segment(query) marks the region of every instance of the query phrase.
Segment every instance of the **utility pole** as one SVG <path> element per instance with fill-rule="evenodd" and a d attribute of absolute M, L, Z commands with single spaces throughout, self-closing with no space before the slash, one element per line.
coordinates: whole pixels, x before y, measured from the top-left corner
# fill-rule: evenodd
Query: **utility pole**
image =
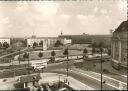
<path fill-rule="evenodd" d="M 102 87 L 103 89 L 102 84 L 102 49 L 103 51 L 102 47 L 100 48 L 101 54 L 101 91 L 102 91 Z"/>
<path fill-rule="evenodd" d="M 20 64 L 20 59 L 21 61 L 20 54 L 20 48 L 19 51 L 19 66 Z"/>
<path fill-rule="evenodd" d="M 69 61 L 68 63 L 69 59 L 68 54 L 69 56 L 68 50 L 68 46 L 64 51 L 64 53 L 63 54 L 67 56 L 67 60 L 66 61 L 67 65 L 66 69 L 67 73 L 67 79 L 68 77 L 69 73 L 68 75 L 69 67 Z"/>
<path fill-rule="evenodd" d="M 68 49 L 68 45 L 66 51 L 67 49 L 67 54 L 66 52 L 67 56 L 67 78 L 69 74 L 68 75 L 69 67 L 69 59 L 68 55 L 69 57 Z"/>
<path fill-rule="evenodd" d="M 29 67 L 29 49 L 28 47 L 28 52 L 26 52 L 26 57 L 28 61 L 28 74 L 30 74 Z"/>

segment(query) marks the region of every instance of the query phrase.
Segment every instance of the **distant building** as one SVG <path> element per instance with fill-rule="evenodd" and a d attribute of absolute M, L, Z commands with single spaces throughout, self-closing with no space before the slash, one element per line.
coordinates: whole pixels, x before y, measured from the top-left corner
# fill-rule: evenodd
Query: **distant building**
<path fill-rule="evenodd" d="M 66 45 L 67 44 L 71 44 L 72 43 L 72 39 L 68 38 L 58 37 L 58 38 L 62 44 Z"/>
<path fill-rule="evenodd" d="M 65 44 L 66 42 L 66 41 L 73 44 L 80 44 L 91 43 L 91 39 L 88 39 L 86 34 L 82 34 L 84 35 L 59 35 L 58 38 L 65 39 Z"/>
<path fill-rule="evenodd" d="M 13 37 L 12 39 L 11 37 L 10 44 L 14 47 L 26 47 L 27 46 L 27 42 L 25 38 L 19 37 Z"/>
<path fill-rule="evenodd" d="M 43 46 L 43 50 L 47 50 L 48 46 L 48 39 L 41 37 L 32 37 L 34 36 L 27 38 L 27 45 L 28 47 L 32 47 L 34 42 L 36 42 L 38 45 L 42 40 L 43 43 L 42 48 Z"/>
<path fill-rule="evenodd" d="M 128 35 L 127 37 L 128 29 L 128 21 L 123 21 L 125 22 L 122 22 L 119 26 L 113 33 L 111 46 L 111 50 L 112 54 L 111 53 L 112 61 L 112 65 L 115 67 L 119 67 L 117 68 L 122 67 L 127 67 L 127 48 L 128 44 L 127 46 Z"/>
<path fill-rule="evenodd" d="M 71 40 L 58 38 L 59 37 L 39 37 L 33 36 L 28 38 L 27 39 L 27 46 L 28 46 L 32 47 L 34 42 L 37 42 L 35 43 L 39 44 L 41 40 L 43 43 L 43 47 L 42 45 L 44 51 L 45 50 L 46 50 L 51 47 L 54 47 L 55 44 L 58 39 L 62 44 L 66 44 L 71 42 Z"/>
<path fill-rule="evenodd" d="M 10 46 L 10 38 L 4 37 L 0 37 L 0 41 L 3 45 L 4 42 L 7 42 Z"/>
<path fill-rule="evenodd" d="M 84 33 L 81 35 L 61 35 L 57 36 L 60 38 L 64 38 L 72 40 L 70 42 L 73 44 L 90 44 L 94 42 L 100 42 L 100 41 L 104 42 L 105 45 L 106 43 L 109 44 L 110 44 L 111 39 L 111 35 L 89 35 Z"/>

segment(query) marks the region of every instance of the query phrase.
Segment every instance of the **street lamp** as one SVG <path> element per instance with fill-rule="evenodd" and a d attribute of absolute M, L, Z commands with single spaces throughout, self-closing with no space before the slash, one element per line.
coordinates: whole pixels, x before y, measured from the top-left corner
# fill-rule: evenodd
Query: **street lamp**
<path fill-rule="evenodd" d="M 20 54 L 20 48 L 19 50 L 19 57 L 18 61 L 19 59 L 19 65 L 20 63 L 20 59 L 21 61 Z"/>
<path fill-rule="evenodd" d="M 69 56 L 68 50 L 68 46 L 64 51 L 64 53 L 63 54 L 67 56 L 67 69 L 66 67 L 67 71 L 67 79 L 69 74 L 68 73 L 69 68 L 68 70 L 69 66 L 68 61 L 69 61 L 68 54 Z"/>
<path fill-rule="evenodd" d="M 103 87 L 102 86 L 102 56 L 103 48 L 101 46 L 100 50 L 101 54 L 101 91 Z"/>

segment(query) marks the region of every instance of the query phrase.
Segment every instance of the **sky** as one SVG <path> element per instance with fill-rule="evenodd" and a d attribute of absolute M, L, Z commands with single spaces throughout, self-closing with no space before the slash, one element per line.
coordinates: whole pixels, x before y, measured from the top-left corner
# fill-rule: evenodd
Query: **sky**
<path fill-rule="evenodd" d="M 45 37 L 58 36 L 61 32 L 64 34 L 76 35 L 85 33 L 88 34 L 110 34 L 110 29 L 115 30 L 119 25 L 119 24 L 127 19 L 127 4 L 126 0 L 84 0 L 86 1 L 80 0 L 73 1 L 69 0 L 71 1 L 0 1 L 0 37 L 23 37 L 27 36 L 29 37 L 33 35 Z"/>

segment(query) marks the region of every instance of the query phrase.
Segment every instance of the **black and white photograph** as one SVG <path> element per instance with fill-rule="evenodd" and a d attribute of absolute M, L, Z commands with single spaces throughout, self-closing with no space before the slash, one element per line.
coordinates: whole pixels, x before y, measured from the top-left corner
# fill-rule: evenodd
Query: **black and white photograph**
<path fill-rule="evenodd" d="M 128 56 L 128 0 L 4 0 L 0 0 L 0 91 L 76 91 L 81 90 L 86 91 L 91 90 L 108 91 L 113 90 L 117 91 L 127 90 L 127 74 L 128 70 L 127 66 Z"/>

